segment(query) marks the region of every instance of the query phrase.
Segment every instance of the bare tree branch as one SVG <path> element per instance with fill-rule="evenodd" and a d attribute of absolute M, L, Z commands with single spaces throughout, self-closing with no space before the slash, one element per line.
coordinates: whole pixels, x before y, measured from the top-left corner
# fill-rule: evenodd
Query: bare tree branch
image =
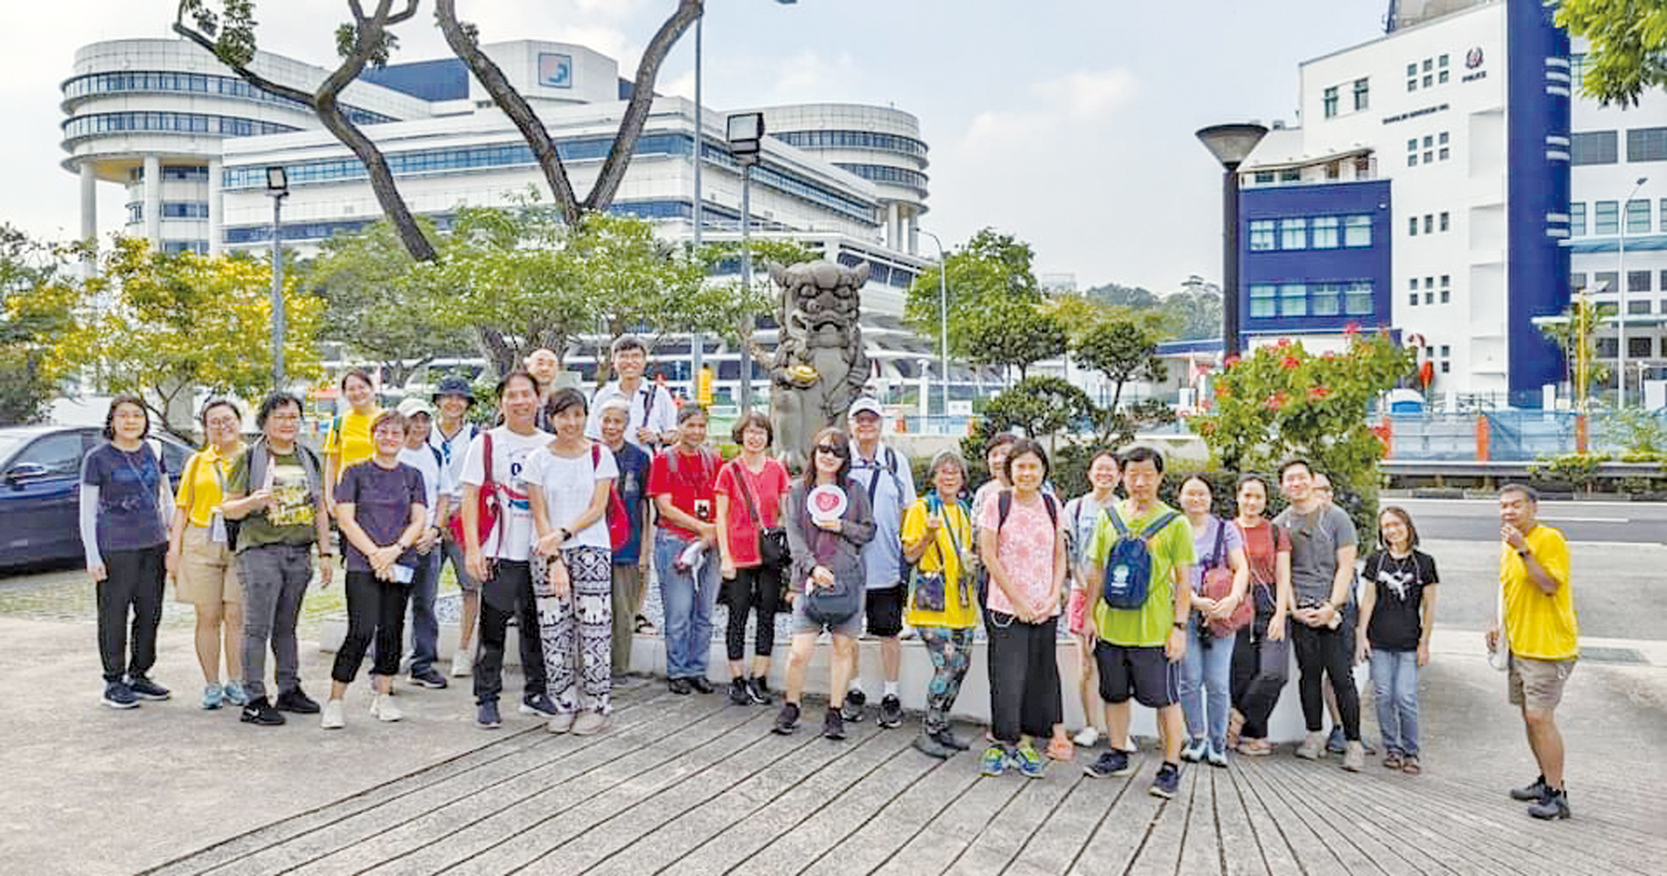
<path fill-rule="evenodd" d="M 679 0 L 678 8 L 661 26 L 643 52 L 635 79 L 633 93 L 609 153 L 598 175 L 595 185 L 584 203 L 585 210 L 605 210 L 610 206 L 622 180 L 648 116 L 654 96 L 654 87 L 661 65 L 682 34 L 703 14 L 704 0 Z M 694 140 L 694 161 L 701 161 L 703 131 L 696 130 Z"/>
<path fill-rule="evenodd" d="M 299 102 L 313 108 L 314 104 L 312 95 L 305 91 L 271 81 L 243 65 L 232 63 L 220 57 L 221 62 L 253 87 L 270 94 Z M 200 32 L 176 21 L 172 28 L 174 32 L 201 47 L 212 55 L 219 56 L 215 42 Z"/>

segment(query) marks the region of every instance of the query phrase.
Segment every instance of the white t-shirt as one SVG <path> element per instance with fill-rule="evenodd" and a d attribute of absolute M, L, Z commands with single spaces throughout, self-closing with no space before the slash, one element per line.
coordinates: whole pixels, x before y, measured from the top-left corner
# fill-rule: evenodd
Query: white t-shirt
<path fill-rule="evenodd" d="M 593 455 L 588 449 L 582 456 L 571 458 L 558 456 L 546 447 L 529 456 L 525 475 L 527 482 L 541 487 L 545 498 L 548 524 L 553 530 L 567 525 L 582 515 L 592 502 L 597 481 L 617 479 L 619 472 L 612 452 L 603 446 L 593 465 Z M 609 549 L 610 541 L 605 514 L 572 536 L 563 546 Z"/>
<path fill-rule="evenodd" d="M 501 499 L 500 518 L 481 545 L 486 556 L 513 561 L 527 561 L 533 538 L 530 507 L 526 492 L 526 461 L 530 454 L 540 449 L 554 437 L 538 429 L 527 435 L 515 434 L 506 425 L 489 430 L 493 443 L 493 477 Z M 481 487 L 485 481 L 483 454 L 484 435 L 489 433 L 482 433 L 470 442 L 459 483 Z"/>
<path fill-rule="evenodd" d="M 645 425 L 659 436 L 676 429 L 677 407 L 666 387 L 643 380 L 630 399 L 631 404 L 625 436 L 626 441 L 640 448 L 647 449 L 638 439 L 638 430 Z M 586 437 L 594 441 L 601 440 L 601 412 L 603 403 L 613 398 L 625 397 L 617 380 L 610 382 L 597 391 L 592 401 L 585 432 Z M 653 398 L 651 408 L 649 402 Z"/>
<path fill-rule="evenodd" d="M 399 462 L 412 466 L 422 474 L 424 481 L 428 526 L 434 526 L 436 522 L 438 495 L 443 494 L 451 496 L 454 488 L 450 481 L 450 473 L 441 466 L 435 452 L 430 445 L 425 445 L 415 449 L 407 447 L 401 450 L 397 457 Z"/>
<path fill-rule="evenodd" d="M 429 436 L 429 444 L 441 452 L 443 465 L 447 470 L 446 482 L 450 485 L 451 495 L 454 503 L 458 500 L 463 466 L 469 444 L 481 431 L 475 424 L 465 422 L 455 435 L 449 440 L 444 437 L 437 421 L 431 428 Z"/>
<path fill-rule="evenodd" d="M 1062 523 L 1066 531 L 1068 555 L 1070 566 L 1069 582 L 1074 589 L 1086 586 L 1077 573 L 1079 565 L 1084 562 L 1093 539 L 1098 520 L 1104 509 L 1095 499 L 1093 494 L 1089 493 L 1071 500 L 1065 504 L 1062 515 Z M 1112 502 L 1117 502 L 1114 495 Z"/>

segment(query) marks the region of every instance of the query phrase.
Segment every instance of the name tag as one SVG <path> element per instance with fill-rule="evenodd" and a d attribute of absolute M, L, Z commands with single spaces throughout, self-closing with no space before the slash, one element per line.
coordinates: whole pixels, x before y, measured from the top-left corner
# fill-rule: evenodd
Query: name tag
<path fill-rule="evenodd" d="M 214 512 L 212 516 L 210 526 L 211 542 L 217 544 L 224 544 L 228 542 L 228 536 L 223 515 L 219 512 Z"/>
<path fill-rule="evenodd" d="M 392 578 L 397 583 L 412 583 L 415 571 L 412 567 L 396 564 L 392 568 Z"/>

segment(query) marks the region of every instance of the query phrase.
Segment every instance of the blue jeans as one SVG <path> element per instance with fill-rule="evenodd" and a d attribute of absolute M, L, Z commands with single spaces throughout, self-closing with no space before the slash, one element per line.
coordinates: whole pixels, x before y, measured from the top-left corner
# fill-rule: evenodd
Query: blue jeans
<path fill-rule="evenodd" d="M 410 588 L 410 606 L 413 647 L 409 670 L 412 675 L 420 675 L 431 669 L 437 657 L 438 627 L 435 605 L 444 552 L 438 543 L 427 556 L 420 556 Z"/>
<path fill-rule="evenodd" d="M 1378 720 L 1382 731 L 1382 741 L 1385 752 L 1416 756 L 1419 752 L 1418 739 L 1417 651 L 1390 651 L 1374 649 L 1369 653 L 1369 670 L 1374 689 Z"/>
<path fill-rule="evenodd" d="M 1189 736 L 1193 739 L 1207 738 L 1215 751 L 1225 751 L 1225 740 L 1229 718 L 1232 659 L 1236 638 L 1200 638 L 1196 623 L 1189 623 L 1187 648 L 1182 662 L 1179 689 L 1181 702 Z"/>
<path fill-rule="evenodd" d="M 668 679 L 702 677 L 706 675 L 712 632 L 712 616 L 719 589 L 720 562 L 716 550 L 709 547 L 697 581 L 692 571 L 678 572 L 674 562 L 690 542 L 663 529 L 655 533 L 654 559 L 664 613 L 662 633 L 665 642 Z"/>

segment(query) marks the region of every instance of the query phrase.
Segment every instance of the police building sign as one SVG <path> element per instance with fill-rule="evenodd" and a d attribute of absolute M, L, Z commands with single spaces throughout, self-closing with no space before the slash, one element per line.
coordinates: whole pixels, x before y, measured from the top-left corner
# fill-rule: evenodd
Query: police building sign
<path fill-rule="evenodd" d="M 538 58 L 538 84 L 543 87 L 569 89 L 573 87 L 573 69 L 572 58 L 569 54 L 549 53 L 539 53 Z"/>
<path fill-rule="evenodd" d="M 1473 47 L 1467 52 L 1465 60 L 1465 67 L 1468 72 L 1461 78 L 1461 82 L 1470 82 L 1484 79 L 1487 75 L 1485 70 L 1481 69 L 1483 65 L 1485 56 L 1481 47 Z"/>

